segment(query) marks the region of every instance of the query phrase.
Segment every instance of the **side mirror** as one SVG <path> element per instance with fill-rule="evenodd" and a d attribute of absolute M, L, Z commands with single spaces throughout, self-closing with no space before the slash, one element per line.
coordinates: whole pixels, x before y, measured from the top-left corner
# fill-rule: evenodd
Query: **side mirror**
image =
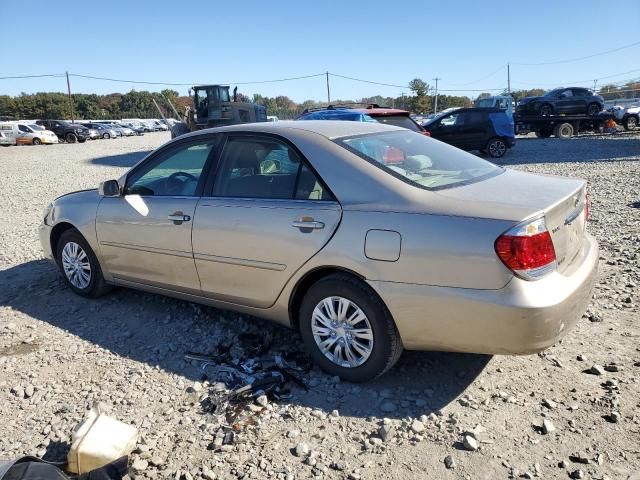
<path fill-rule="evenodd" d="M 120 188 L 118 182 L 115 180 L 108 180 L 104 182 L 101 182 L 98 188 L 98 192 L 100 196 L 107 197 L 115 197 L 120 196 Z"/>

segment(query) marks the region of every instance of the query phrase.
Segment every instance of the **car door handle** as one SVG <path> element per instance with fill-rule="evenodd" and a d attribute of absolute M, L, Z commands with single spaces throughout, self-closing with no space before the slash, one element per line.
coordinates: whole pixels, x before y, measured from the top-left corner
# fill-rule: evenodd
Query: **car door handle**
<path fill-rule="evenodd" d="M 167 219 L 176 222 L 187 222 L 191 220 L 191 218 L 189 215 L 185 215 L 181 213 L 176 213 L 169 215 L 168 215 Z"/>
<path fill-rule="evenodd" d="M 301 218 L 303 219 L 292 222 L 292 227 L 301 229 L 302 230 L 307 230 L 320 229 L 324 228 L 325 224 L 323 222 L 315 221 L 313 219 Z"/>

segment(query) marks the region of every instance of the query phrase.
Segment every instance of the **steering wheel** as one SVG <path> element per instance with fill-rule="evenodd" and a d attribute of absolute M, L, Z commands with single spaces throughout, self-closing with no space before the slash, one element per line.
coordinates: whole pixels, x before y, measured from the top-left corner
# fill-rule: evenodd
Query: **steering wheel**
<path fill-rule="evenodd" d="M 167 190 L 171 193 L 177 194 L 181 193 L 182 187 L 189 181 L 193 181 L 197 182 L 198 178 L 191 174 L 183 171 L 173 172 L 166 180 L 165 183 Z M 181 176 L 185 179 L 180 179 Z"/>

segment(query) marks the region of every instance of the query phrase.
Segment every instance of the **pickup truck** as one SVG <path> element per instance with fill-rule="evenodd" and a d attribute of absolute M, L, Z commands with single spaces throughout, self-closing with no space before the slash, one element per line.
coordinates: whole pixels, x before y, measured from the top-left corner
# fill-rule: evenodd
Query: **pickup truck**
<path fill-rule="evenodd" d="M 90 138 L 90 130 L 82 125 L 68 122 L 64 120 L 38 120 L 35 124 L 42 125 L 46 129 L 54 132 L 59 139 L 68 143 L 73 143 L 78 142 L 82 143 Z"/>

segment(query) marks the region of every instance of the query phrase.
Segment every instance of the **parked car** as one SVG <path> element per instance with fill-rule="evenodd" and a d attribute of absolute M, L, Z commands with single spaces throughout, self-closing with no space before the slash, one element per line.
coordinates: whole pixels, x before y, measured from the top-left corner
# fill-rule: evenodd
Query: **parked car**
<path fill-rule="evenodd" d="M 604 99 L 591 90 L 586 88 L 579 87 L 563 88 L 552 89 L 542 96 L 526 97 L 519 100 L 516 108 L 516 112 L 523 115 L 532 114 L 545 116 L 559 114 L 578 114 L 597 115 L 604 107 Z"/>
<path fill-rule="evenodd" d="M 55 133 L 60 140 L 63 140 L 68 143 L 75 143 L 76 141 L 82 143 L 90 138 L 88 128 L 80 124 L 68 122 L 64 120 L 39 120 L 35 123 L 42 126 L 46 129 Z"/>
<path fill-rule="evenodd" d="M 139 136 L 144 134 L 145 130 L 143 126 L 140 124 L 135 123 L 131 122 L 123 122 L 120 124 L 125 127 L 131 129 L 134 134 Z"/>
<path fill-rule="evenodd" d="M 95 140 L 96 139 L 101 138 L 101 136 L 99 130 L 93 125 L 81 124 L 87 127 L 89 131 L 89 136 L 91 140 Z"/>
<path fill-rule="evenodd" d="M 10 123 L 0 123 L 0 128 L 6 138 L 11 139 L 14 145 L 30 145 L 51 144 L 58 143 L 58 138 L 54 133 L 38 125 L 32 124 L 21 124 L 12 122 Z M 10 144 L 8 140 L 6 144 Z"/>
<path fill-rule="evenodd" d="M 4 131 L 3 133 L 1 125 L 0 126 L 0 145 L 3 146 L 7 147 L 9 146 L 16 145 L 15 138 L 7 135 Z"/>
<path fill-rule="evenodd" d="M 299 330 L 313 359 L 326 371 L 349 381 L 366 381 L 392 368 L 403 350 L 433 349 L 492 354 L 523 354 L 541 351 L 568 333 L 589 303 L 599 257 L 598 244 L 587 231 L 586 181 L 508 170 L 426 136 L 402 128 L 370 122 L 318 121 L 284 121 L 245 124 L 197 131 L 172 140 L 150 154 L 117 180 L 104 181 L 98 188 L 62 195 L 46 208 L 39 231 L 44 255 L 55 262 L 72 291 L 84 297 L 99 297 L 114 284 L 167 295 L 267 318 Z"/>
<path fill-rule="evenodd" d="M 118 136 L 117 132 L 113 129 L 106 125 L 99 123 L 84 123 L 83 125 L 91 129 L 95 129 L 98 133 L 99 137 L 104 139 L 117 138 Z"/>
<path fill-rule="evenodd" d="M 633 130 L 640 125 L 640 103 L 634 104 L 623 107 L 621 106 L 615 106 L 610 110 L 615 116 L 617 122 L 623 125 L 626 130 Z"/>
<path fill-rule="evenodd" d="M 366 122 L 375 121 L 380 123 L 398 126 L 421 133 L 426 134 L 425 130 L 411 117 L 410 112 L 404 110 L 382 107 L 372 103 L 365 108 L 354 108 L 346 106 L 332 106 L 304 111 L 296 120 L 337 120 L 362 121 Z"/>
<path fill-rule="evenodd" d="M 479 150 L 484 153 L 488 153 L 492 158 L 499 158 L 505 155 L 508 149 L 515 145 L 514 121 L 500 108 L 461 108 L 437 116 L 425 123 L 424 127 L 434 138 L 464 150 Z"/>

